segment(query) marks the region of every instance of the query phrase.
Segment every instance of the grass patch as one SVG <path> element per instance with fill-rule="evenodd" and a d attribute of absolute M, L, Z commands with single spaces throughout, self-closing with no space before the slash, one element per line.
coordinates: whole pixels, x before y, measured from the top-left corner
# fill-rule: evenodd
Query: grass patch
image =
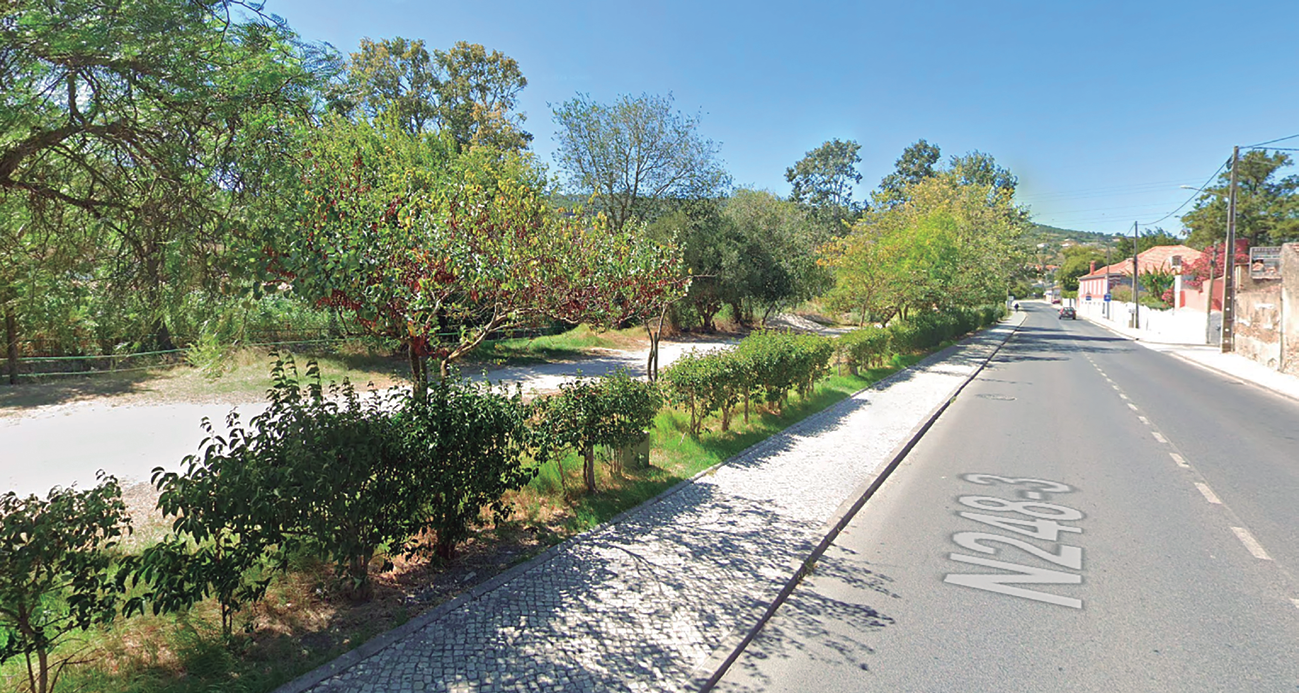
<path fill-rule="evenodd" d="M 596 330 L 584 324 L 562 333 L 531 338 L 516 338 L 486 341 L 467 357 L 471 363 L 488 363 L 499 366 L 508 365 L 527 365 L 547 362 L 575 360 L 588 356 L 592 349 L 611 349 L 630 350 L 647 348 L 648 341 L 643 328 L 638 326 L 620 330 Z"/>

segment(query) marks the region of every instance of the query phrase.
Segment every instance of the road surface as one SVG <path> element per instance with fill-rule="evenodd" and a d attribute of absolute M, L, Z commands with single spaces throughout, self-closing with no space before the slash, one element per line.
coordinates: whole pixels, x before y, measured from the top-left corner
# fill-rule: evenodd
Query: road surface
<path fill-rule="evenodd" d="M 969 385 L 842 533 L 805 580 L 728 670 L 717 691 L 1299 691 L 1299 403 L 1155 352 L 1083 321 L 1059 320 L 1047 305 L 1026 304 L 1031 316 L 985 371 Z"/>

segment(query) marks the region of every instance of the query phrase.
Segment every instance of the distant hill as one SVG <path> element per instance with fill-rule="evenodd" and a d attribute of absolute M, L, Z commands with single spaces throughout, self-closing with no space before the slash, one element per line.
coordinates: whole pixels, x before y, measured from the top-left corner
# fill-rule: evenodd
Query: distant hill
<path fill-rule="evenodd" d="M 1095 232 L 1065 229 L 1042 224 L 1035 224 L 1029 233 L 1030 238 L 1038 239 L 1033 242 L 1042 242 L 1046 240 L 1056 241 L 1071 240 L 1078 242 L 1084 242 L 1101 240 L 1105 238 L 1106 234 L 1099 232 Z"/>

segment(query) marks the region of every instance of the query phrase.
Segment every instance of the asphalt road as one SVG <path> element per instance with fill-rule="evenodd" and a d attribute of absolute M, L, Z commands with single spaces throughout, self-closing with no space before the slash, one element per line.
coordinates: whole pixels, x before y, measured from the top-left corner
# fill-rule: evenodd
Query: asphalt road
<path fill-rule="evenodd" d="M 1299 404 L 1142 347 L 1084 321 L 1058 321 L 1047 305 L 1025 304 L 1030 317 L 986 370 L 969 385 L 877 492 L 717 685 L 717 691 L 1299 691 Z"/>

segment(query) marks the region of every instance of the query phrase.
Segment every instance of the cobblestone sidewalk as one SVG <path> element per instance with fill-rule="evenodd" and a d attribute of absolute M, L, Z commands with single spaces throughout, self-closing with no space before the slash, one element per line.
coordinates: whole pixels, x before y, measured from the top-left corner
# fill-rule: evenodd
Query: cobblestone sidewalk
<path fill-rule="evenodd" d="M 738 643 L 737 636 L 749 630 L 824 534 L 838 507 L 881 469 L 918 424 L 980 368 L 1022 319 L 1022 314 L 788 429 L 614 522 L 570 540 L 470 594 L 435 609 L 378 642 L 383 648 L 361 659 L 354 654 L 283 687 L 276 693 L 323 693 L 445 691 L 675 691 L 692 689 L 716 650 Z"/>

